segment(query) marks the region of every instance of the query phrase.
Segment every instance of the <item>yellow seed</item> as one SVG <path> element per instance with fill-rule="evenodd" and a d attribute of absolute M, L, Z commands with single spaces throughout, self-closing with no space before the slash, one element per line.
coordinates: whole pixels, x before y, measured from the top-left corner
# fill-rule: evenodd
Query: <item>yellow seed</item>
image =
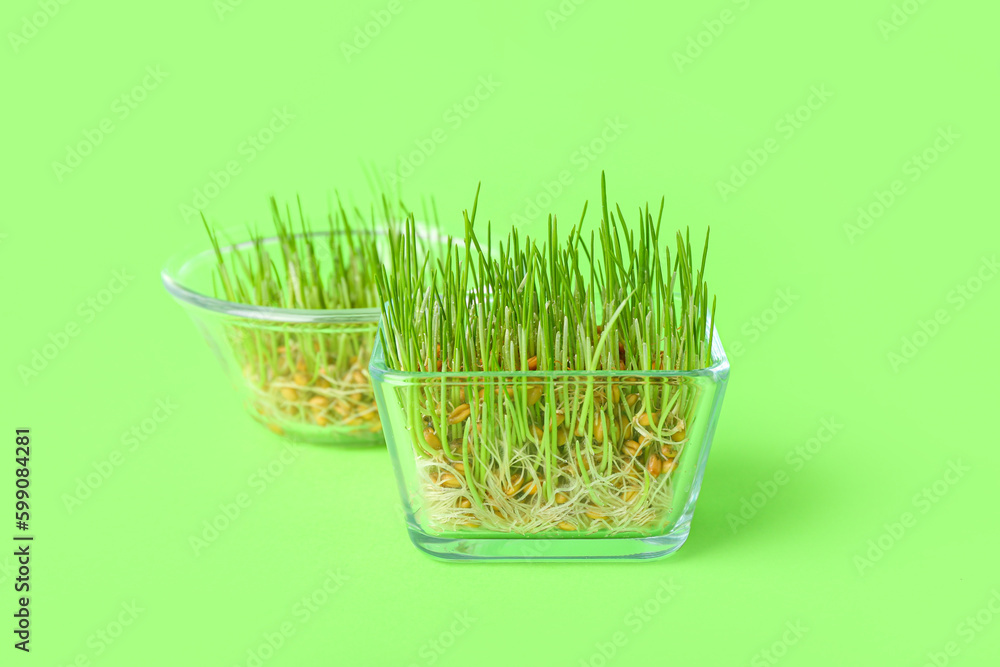
<path fill-rule="evenodd" d="M 462 422 L 470 416 L 471 409 L 468 403 L 463 403 L 454 409 L 450 414 L 447 420 L 449 424 L 457 424 Z"/>
<path fill-rule="evenodd" d="M 323 389 L 328 388 L 332 385 L 323 377 L 319 377 L 314 384 L 315 387 Z"/>
<path fill-rule="evenodd" d="M 279 435 L 283 435 L 284 433 L 283 429 L 277 424 L 273 423 L 268 423 L 267 426 L 271 431 Z"/>
<path fill-rule="evenodd" d="M 661 454 L 663 458 L 668 460 L 672 459 L 675 455 L 673 448 L 670 444 L 665 444 L 661 446 Z"/>
<path fill-rule="evenodd" d="M 540 400 L 542 396 L 543 392 L 542 386 L 535 385 L 528 389 L 527 396 L 527 405 L 532 406 Z"/>
<path fill-rule="evenodd" d="M 443 472 L 438 476 L 437 483 L 446 488 L 461 488 L 461 483 L 455 476 L 448 472 Z"/>
<path fill-rule="evenodd" d="M 504 487 L 504 491 L 507 496 L 512 496 L 518 492 L 522 486 L 524 479 L 522 474 L 516 474 L 511 479 L 510 483 Z"/>
<path fill-rule="evenodd" d="M 328 419 L 322 414 L 314 414 L 314 420 L 318 426 L 324 426 L 329 423 Z"/>
<path fill-rule="evenodd" d="M 531 356 L 527 361 L 527 368 L 532 371 L 536 370 L 538 365 L 538 361 L 537 356 Z"/>
<path fill-rule="evenodd" d="M 686 436 L 685 429 L 682 428 L 673 434 L 670 438 L 675 442 L 680 442 L 684 440 Z"/>
<path fill-rule="evenodd" d="M 464 463 L 458 461 L 452 463 L 452 467 L 461 474 L 465 474 L 465 467 Z"/>
<path fill-rule="evenodd" d="M 594 438 L 598 443 L 603 443 L 605 438 L 603 425 L 604 419 L 604 415 L 598 415 L 594 423 Z"/>
<path fill-rule="evenodd" d="M 557 443 L 560 447 L 565 444 L 567 440 L 567 433 L 566 429 L 560 428 L 557 431 Z"/>
<path fill-rule="evenodd" d="M 423 432 L 425 440 L 430 447 L 439 451 L 442 447 L 442 443 L 432 428 L 428 427 L 429 428 L 425 428 Z"/>
<path fill-rule="evenodd" d="M 541 428 L 536 425 L 532 425 L 530 428 L 531 432 L 537 440 L 541 441 L 544 436 L 544 432 Z"/>
<path fill-rule="evenodd" d="M 641 449 L 640 445 L 637 441 L 633 440 L 626 440 L 624 444 L 624 451 L 633 457 L 637 456 Z"/>
<path fill-rule="evenodd" d="M 591 508 L 585 511 L 585 515 L 589 518 L 593 520 L 599 520 L 605 518 L 605 515 L 603 511 L 596 508 Z"/>
<path fill-rule="evenodd" d="M 634 407 L 635 403 L 639 400 L 639 394 L 631 394 L 626 397 L 626 402 L 629 407 Z"/>
<path fill-rule="evenodd" d="M 463 497 L 458 499 L 457 504 L 458 508 L 466 509 L 471 508 L 471 501 L 467 498 Z"/>
<path fill-rule="evenodd" d="M 301 386 L 305 386 L 309 381 L 309 377 L 305 373 L 299 372 L 293 376 L 293 380 L 297 385 Z"/>
<path fill-rule="evenodd" d="M 561 492 L 557 492 L 555 496 L 555 502 L 558 504 L 565 504 L 569 499 L 567 495 Z"/>
<path fill-rule="evenodd" d="M 319 409 L 323 409 L 329 405 L 329 400 L 326 396 L 316 395 L 309 400 L 309 404 L 314 407 Z"/>
<path fill-rule="evenodd" d="M 379 431 L 383 428 L 380 421 L 377 421 L 371 425 L 368 429 L 369 431 L 374 433 Z"/>
<path fill-rule="evenodd" d="M 651 441 L 651 437 L 644 435 L 640 435 L 638 442 L 641 449 L 645 448 Z"/>
<path fill-rule="evenodd" d="M 296 365 L 296 369 L 299 371 L 305 371 L 307 368 L 306 364 L 304 359 L 300 357 L 297 361 Z"/>
<path fill-rule="evenodd" d="M 616 385 L 612 385 L 611 392 L 612 402 L 616 404 L 619 402 L 621 395 L 620 388 Z"/>
<path fill-rule="evenodd" d="M 576 526 L 566 521 L 562 521 L 557 524 L 559 529 L 566 531 L 573 531 L 577 530 Z"/>
<path fill-rule="evenodd" d="M 628 488 L 624 496 L 624 501 L 627 503 L 631 503 L 637 499 L 639 495 L 639 490 L 635 488 Z"/>
<path fill-rule="evenodd" d="M 557 426 L 561 426 L 565 420 L 565 414 L 561 410 L 555 412 L 554 417 L 554 422 Z"/>
<path fill-rule="evenodd" d="M 651 414 L 647 413 L 643 413 L 638 417 L 638 421 L 639 425 L 644 426 L 649 426 L 651 422 L 658 422 L 659 416 L 659 412 L 655 412 Z"/>
<path fill-rule="evenodd" d="M 534 495 L 538 492 L 539 488 L 539 482 L 534 480 L 530 480 L 524 488 L 525 495 L 530 496 Z"/>
<path fill-rule="evenodd" d="M 354 370 L 352 377 L 354 383 L 359 384 L 365 385 L 369 382 L 367 376 L 362 370 Z"/>
<path fill-rule="evenodd" d="M 298 396 L 298 392 L 294 389 L 290 387 L 281 387 L 281 393 L 284 398 L 289 401 L 297 400 Z"/>
<path fill-rule="evenodd" d="M 349 406 L 339 400 L 334 402 L 332 406 L 333 410 L 343 418 L 346 418 L 351 415 Z"/>
<path fill-rule="evenodd" d="M 662 470 L 662 461 L 657 455 L 653 454 L 649 458 L 646 465 L 646 469 L 650 474 L 654 478 L 659 476 Z"/>

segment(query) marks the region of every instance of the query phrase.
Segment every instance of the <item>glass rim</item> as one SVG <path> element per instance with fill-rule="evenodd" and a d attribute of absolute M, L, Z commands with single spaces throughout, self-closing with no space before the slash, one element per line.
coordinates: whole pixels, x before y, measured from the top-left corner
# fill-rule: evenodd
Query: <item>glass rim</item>
<path fill-rule="evenodd" d="M 200 242 L 191 246 L 170 258 L 160 273 L 162 284 L 172 296 L 183 303 L 222 315 L 271 322 L 307 324 L 378 323 L 382 311 L 379 306 L 348 309 L 305 309 L 279 308 L 234 302 L 209 295 L 187 286 L 180 277 L 183 270 L 193 263 L 206 260 L 214 261 L 214 249 Z M 417 221 L 418 237 L 434 242 L 447 241 L 455 242 L 455 238 L 442 233 L 432 226 Z M 371 229 L 352 229 L 353 234 L 388 236 L 389 228 L 384 222 Z M 219 247 L 223 253 L 246 249 L 254 245 L 251 240 L 242 240 Z M 327 230 L 317 230 L 306 233 L 295 233 L 294 238 L 329 236 L 346 232 Z M 246 237 L 248 229 L 235 227 L 223 230 L 223 234 L 229 237 Z M 270 236 L 262 239 L 263 244 L 273 244 L 278 241 L 278 236 Z"/>
<path fill-rule="evenodd" d="M 541 380 L 562 379 L 569 380 L 593 378 L 642 378 L 697 377 L 708 378 L 717 381 L 728 378 L 730 364 L 716 327 L 712 326 L 712 358 L 714 363 L 710 366 L 691 370 L 569 370 L 483 371 L 402 371 L 389 368 L 386 363 L 382 342 L 384 321 L 380 321 L 369 364 L 369 375 L 376 380 L 419 380 L 442 379 L 458 380 L 463 379 L 470 381 L 492 379 L 534 379 Z"/>

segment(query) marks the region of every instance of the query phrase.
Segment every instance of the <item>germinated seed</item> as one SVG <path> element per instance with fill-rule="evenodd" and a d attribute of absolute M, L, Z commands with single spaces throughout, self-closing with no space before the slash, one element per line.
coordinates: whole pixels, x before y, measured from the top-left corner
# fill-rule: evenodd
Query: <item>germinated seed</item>
<path fill-rule="evenodd" d="M 448 423 L 454 425 L 462 422 L 470 416 L 471 409 L 468 403 L 464 403 L 454 409 L 450 414 L 448 418 Z"/>
<path fill-rule="evenodd" d="M 432 428 L 428 427 L 429 428 L 425 428 L 423 432 L 425 440 L 430 447 L 439 451 L 442 447 L 442 443 Z"/>

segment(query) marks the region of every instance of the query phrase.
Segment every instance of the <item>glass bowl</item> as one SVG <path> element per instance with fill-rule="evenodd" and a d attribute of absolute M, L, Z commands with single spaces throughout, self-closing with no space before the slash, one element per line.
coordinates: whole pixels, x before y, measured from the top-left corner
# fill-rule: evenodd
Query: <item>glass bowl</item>
<path fill-rule="evenodd" d="M 218 262 L 211 246 L 203 250 L 179 256 L 170 261 L 161 274 L 164 286 L 188 313 L 223 366 L 249 414 L 273 432 L 293 440 L 318 443 L 349 444 L 381 443 L 384 438 L 367 370 L 380 312 L 378 307 L 334 310 L 274 308 L 229 302 L 213 296 L 213 276 Z M 231 244 L 220 249 L 224 255 L 252 250 L 247 231 L 242 237 L 230 235 Z M 320 262 L 330 253 L 325 242 L 316 244 Z M 277 248 L 277 236 L 264 240 L 265 247 Z M 329 237 L 332 232 L 310 232 L 310 237 Z M 369 232 L 385 238 L 387 231 Z"/>
<path fill-rule="evenodd" d="M 687 538 L 729 374 L 729 363 L 717 333 L 713 331 L 711 366 L 693 371 L 636 371 L 400 372 L 387 367 L 380 336 L 376 341 L 369 368 L 412 542 L 433 557 L 452 560 L 621 559 L 657 558 L 675 552 Z"/>

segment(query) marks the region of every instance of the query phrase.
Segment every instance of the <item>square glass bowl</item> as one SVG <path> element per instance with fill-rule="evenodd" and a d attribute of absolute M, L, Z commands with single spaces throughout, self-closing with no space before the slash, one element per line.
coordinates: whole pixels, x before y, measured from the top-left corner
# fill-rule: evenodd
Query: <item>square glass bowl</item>
<path fill-rule="evenodd" d="M 410 538 L 419 549 L 435 557 L 454 560 L 638 559 L 662 557 L 675 551 L 686 541 L 729 374 L 729 363 L 717 333 L 713 331 L 711 366 L 693 371 L 421 372 L 401 372 L 387 368 L 380 337 L 376 340 L 369 370 L 400 492 Z"/>
<path fill-rule="evenodd" d="M 169 262 L 161 276 L 166 289 L 186 310 L 222 364 L 250 416 L 275 433 L 299 441 L 335 444 L 371 444 L 383 442 L 382 430 L 367 370 L 381 309 L 375 308 L 329 310 L 275 308 L 234 303 L 212 296 L 217 260 L 212 247 L 201 251 L 182 255 Z M 254 248 L 248 240 L 220 248 L 228 263 L 232 254 L 249 252 Z M 314 232 L 310 236 L 325 237 L 316 243 L 320 262 L 330 232 Z M 264 245 L 277 251 L 278 238 L 265 239 Z"/>

